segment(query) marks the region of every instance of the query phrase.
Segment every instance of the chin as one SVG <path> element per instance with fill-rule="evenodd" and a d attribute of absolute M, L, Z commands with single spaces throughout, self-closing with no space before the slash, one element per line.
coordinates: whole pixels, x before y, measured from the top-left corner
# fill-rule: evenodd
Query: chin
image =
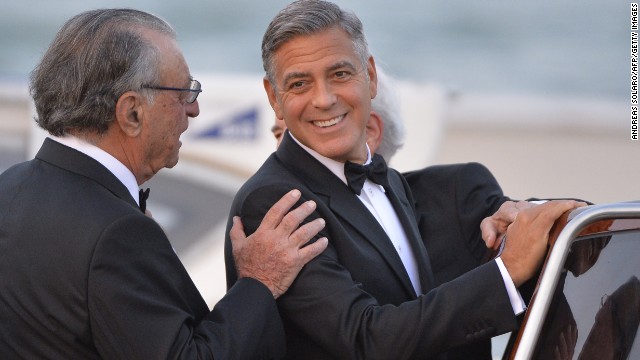
<path fill-rule="evenodd" d="M 166 166 L 164 167 L 168 168 L 172 168 L 177 165 L 178 162 L 178 158 L 175 159 L 175 160 L 168 162 Z"/>
<path fill-rule="evenodd" d="M 164 166 L 166 168 L 173 168 L 178 163 L 179 159 L 179 155 L 176 153 L 175 155 L 170 157 L 166 159 Z"/>
<path fill-rule="evenodd" d="M 343 146 L 340 144 L 333 145 L 331 144 L 326 144 L 317 152 L 324 156 L 332 159 L 338 161 L 343 162 L 347 160 L 354 160 L 355 152 L 351 148 Z"/>

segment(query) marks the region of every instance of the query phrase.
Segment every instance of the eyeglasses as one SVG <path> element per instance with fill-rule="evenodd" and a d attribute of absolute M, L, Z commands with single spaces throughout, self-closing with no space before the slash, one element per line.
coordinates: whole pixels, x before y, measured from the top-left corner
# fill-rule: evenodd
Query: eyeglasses
<path fill-rule="evenodd" d="M 185 92 L 189 92 L 187 98 L 185 99 L 187 103 L 191 103 L 195 102 L 200 92 L 202 92 L 200 82 L 196 80 L 191 80 L 189 88 L 179 88 L 169 87 L 157 86 L 143 85 L 142 88 L 158 90 L 168 90 Z"/>

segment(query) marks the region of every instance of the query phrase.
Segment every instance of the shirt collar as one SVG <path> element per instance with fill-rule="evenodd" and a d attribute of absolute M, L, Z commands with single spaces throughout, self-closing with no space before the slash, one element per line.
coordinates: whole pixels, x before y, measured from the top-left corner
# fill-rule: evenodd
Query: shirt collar
<path fill-rule="evenodd" d="M 316 159 L 331 171 L 335 175 L 346 185 L 347 183 L 346 177 L 344 171 L 344 165 L 345 163 L 333 160 L 320 154 L 314 150 L 306 146 L 296 139 L 294 135 L 289 132 L 293 140 L 312 156 Z M 370 150 L 367 143 L 366 145 L 365 143 L 367 152 L 367 161 L 362 165 L 367 165 L 372 162 Z"/>
<path fill-rule="evenodd" d="M 74 149 L 92 158 L 97 161 L 105 167 L 119 179 L 126 187 L 135 201 L 139 204 L 139 191 L 137 182 L 133 173 L 122 163 L 110 154 L 98 147 L 78 137 L 68 134 L 62 137 L 49 136 L 52 140 Z"/>

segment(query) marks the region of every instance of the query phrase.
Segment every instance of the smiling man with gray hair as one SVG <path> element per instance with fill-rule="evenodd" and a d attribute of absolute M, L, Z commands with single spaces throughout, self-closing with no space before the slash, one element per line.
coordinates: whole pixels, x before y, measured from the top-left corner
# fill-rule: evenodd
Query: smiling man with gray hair
<path fill-rule="evenodd" d="M 524 309 L 516 288 L 533 276 L 541 264 L 546 250 L 548 233 L 555 220 L 578 203 L 571 201 L 551 202 L 521 211 L 507 231 L 508 241 L 501 256 L 439 287 L 435 287 L 431 266 L 419 233 L 409 187 L 400 173 L 388 168 L 380 155 L 372 153 L 367 145 L 366 127 L 371 117 L 371 100 L 377 96 L 377 73 L 374 58 L 369 54 L 360 19 L 328 1 L 300 0 L 290 4 L 278 13 L 267 27 L 262 44 L 263 65 L 266 73 L 263 83 L 276 117 L 284 120 L 287 130 L 279 147 L 240 189 L 233 202 L 230 217 L 240 215 L 249 234 L 258 227 L 259 221 L 272 202 L 292 187 L 300 189 L 304 200 L 314 200 L 318 208 L 309 218 L 320 217 L 327 221 L 321 234 L 330 240 L 327 250 L 307 264 L 289 290 L 277 300 L 287 335 L 287 359 L 438 359 L 449 348 L 488 338 L 516 328 L 516 315 Z M 236 284 L 236 266 L 232 254 L 235 247 L 228 238 L 226 244 L 227 278 L 229 287 Z"/>

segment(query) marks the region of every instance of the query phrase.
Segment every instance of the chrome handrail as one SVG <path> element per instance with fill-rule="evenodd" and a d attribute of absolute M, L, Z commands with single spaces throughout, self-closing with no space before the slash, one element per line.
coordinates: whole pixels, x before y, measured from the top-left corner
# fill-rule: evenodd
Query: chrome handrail
<path fill-rule="evenodd" d="M 615 203 L 591 206 L 578 214 L 568 222 L 559 235 L 549 256 L 541 275 L 535 301 L 532 305 L 528 315 L 527 322 L 514 357 L 515 360 L 530 360 L 533 354 L 534 347 L 538 338 L 551 302 L 552 296 L 560 276 L 560 272 L 568 254 L 571 244 L 583 229 L 594 222 L 607 219 L 640 218 L 640 203 L 635 202 Z"/>

